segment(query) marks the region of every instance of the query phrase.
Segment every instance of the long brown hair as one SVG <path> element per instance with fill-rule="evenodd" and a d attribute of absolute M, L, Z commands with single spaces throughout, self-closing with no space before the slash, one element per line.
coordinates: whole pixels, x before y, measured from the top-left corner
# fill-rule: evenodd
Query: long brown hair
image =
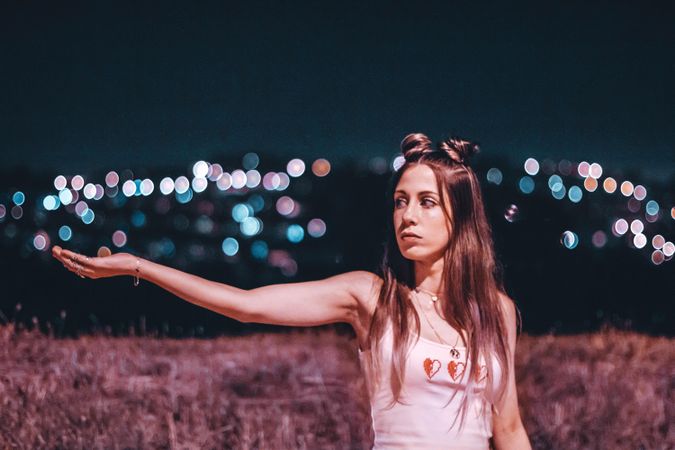
<path fill-rule="evenodd" d="M 444 265 L 441 286 L 448 301 L 443 304 L 442 312 L 448 323 L 459 332 L 467 349 L 471 368 L 480 367 L 480 354 L 484 357 L 488 372 L 485 394 L 494 399 L 501 399 L 505 393 L 510 365 L 507 334 L 500 297 L 504 290 L 499 267 L 494 254 L 491 229 L 486 216 L 480 186 L 475 173 L 469 165 L 469 160 L 478 150 L 478 146 L 462 139 L 452 138 L 442 141 L 434 147 L 427 135 L 416 133 L 405 136 L 400 147 L 406 162 L 392 176 L 388 197 L 393 212 L 393 193 L 403 173 L 413 165 L 424 164 L 431 168 L 435 176 L 444 211 L 451 225 L 451 234 L 444 256 Z M 405 376 L 406 355 L 413 333 L 420 336 L 420 319 L 410 299 L 410 291 L 415 288 L 414 263 L 400 254 L 393 227 L 390 221 L 380 273 L 383 283 L 369 329 L 368 339 L 370 346 L 367 369 L 379 374 L 379 363 L 380 341 L 387 326 L 391 323 L 393 339 L 390 378 L 393 401 L 390 406 L 399 401 Z M 461 430 L 479 375 L 476 370 L 472 370 L 461 404 Z M 493 389 L 494 383 L 492 358 L 488 355 L 495 355 L 502 369 L 497 389 Z M 469 342 L 464 341 L 463 330 Z"/>

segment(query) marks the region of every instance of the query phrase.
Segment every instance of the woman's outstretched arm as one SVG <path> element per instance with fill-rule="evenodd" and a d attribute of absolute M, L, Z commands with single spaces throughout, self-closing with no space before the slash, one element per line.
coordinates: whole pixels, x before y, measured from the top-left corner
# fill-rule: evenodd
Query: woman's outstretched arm
<path fill-rule="evenodd" d="M 55 246 L 51 252 L 67 269 L 83 277 L 95 279 L 123 275 L 135 276 L 155 284 L 189 302 L 242 322 L 251 322 L 292 326 L 312 326 L 338 322 L 355 323 L 358 317 L 359 305 L 373 287 L 374 275 L 363 271 L 350 272 L 316 281 L 271 285 L 249 290 L 245 290 L 221 283 L 209 280 L 137 257 L 126 252 L 104 257 L 88 257 Z"/>

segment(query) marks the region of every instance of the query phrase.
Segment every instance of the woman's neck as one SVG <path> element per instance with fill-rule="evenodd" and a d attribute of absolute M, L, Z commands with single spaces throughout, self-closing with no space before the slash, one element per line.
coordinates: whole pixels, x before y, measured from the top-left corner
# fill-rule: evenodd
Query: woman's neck
<path fill-rule="evenodd" d="M 414 266 L 415 274 L 415 286 L 420 289 L 437 294 L 441 293 L 442 289 L 441 282 L 442 284 L 444 261 L 442 257 L 431 262 L 416 261 Z"/>

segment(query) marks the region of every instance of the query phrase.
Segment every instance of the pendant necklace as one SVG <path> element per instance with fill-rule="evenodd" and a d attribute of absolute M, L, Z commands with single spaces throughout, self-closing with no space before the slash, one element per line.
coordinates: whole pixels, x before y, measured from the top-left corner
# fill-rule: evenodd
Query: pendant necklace
<path fill-rule="evenodd" d="M 451 345 L 444 340 L 436 330 L 423 308 L 419 299 L 417 290 L 421 290 L 429 295 L 433 295 L 432 294 L 418 288 L 416 288 L 413 292 L 419 306 L 427 322 L 430 326 L 432 330 L 441 342 L 446 345 L 451 346 L 450 355 L 453 359 L 459 359 L 460 354 L 456 347 L 459 341 L 459 333 L 458 335 L 455 344 Z M 438 300 L 438 296 L 434 295 L 432 297 L 432 301 L 435 302 Z"/>

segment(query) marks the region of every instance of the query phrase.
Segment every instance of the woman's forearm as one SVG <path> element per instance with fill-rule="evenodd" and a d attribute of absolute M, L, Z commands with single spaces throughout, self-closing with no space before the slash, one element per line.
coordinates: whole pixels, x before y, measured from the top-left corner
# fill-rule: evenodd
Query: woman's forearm
<path fill-rule="evenodd" d="M 532 450 L 530 442 L 524 427 L 522 426 L 509 431 L 503 431 L 494 434 L 493 440 L 495 445 L 496 450 Z"/>
<path fill-rule="evenodd" d="M 138 258 L 139 266 L 139 277 L 160 287 L 189 302 L 242 322 L 246 322 L 250 319 L 247 310 L 246 299 L 245 295 L 247 291 L 221 283 L 215 282 L 144 259 Z M 136 260 L 134 260 L 129 272 L 132 276 L 136 274 Z"/>

